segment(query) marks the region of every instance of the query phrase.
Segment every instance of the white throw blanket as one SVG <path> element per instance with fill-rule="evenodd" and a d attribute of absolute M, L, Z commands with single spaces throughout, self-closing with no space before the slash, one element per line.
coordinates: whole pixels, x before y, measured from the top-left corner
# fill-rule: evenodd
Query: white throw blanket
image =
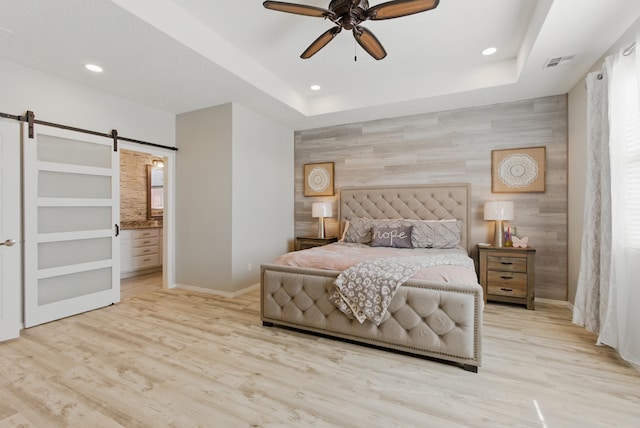
<path fill-rule="evenodd" d="M 352 315 L 361 323 L 368 319 L 376 325 L 381 323 L 392 300 L 400 286 L 420 270 L 426 267 L 441 265 L 457 265 L 475 269 L 472 260 L 464 254 L 452 254 L 446 255 L 438 254 L 433 256 L 381 258 L 361 262 L 342 272 L 334 282 L 335 287 L 330 300 L 339 310 L 348 315 Z"/>

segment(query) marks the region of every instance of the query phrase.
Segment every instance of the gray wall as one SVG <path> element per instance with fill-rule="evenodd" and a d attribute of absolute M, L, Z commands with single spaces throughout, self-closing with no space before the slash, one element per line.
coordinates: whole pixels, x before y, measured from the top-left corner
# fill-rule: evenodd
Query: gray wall
<path fill-rule="evenodd" d="M 233 283 L 240 285 L 249 285 L 259 282 L 260 264 L 273 262 L 276 257 L 288 251 L 287 242 L 293 238 L 293 163 L 293 130 L 279 125 L 237 104 L 233 104 L 233 217 L 232 221 L 233 239 Z"/>
<path fill-rule="evenodd" d="M 581 80 L 572 90 L 569 94 L 569 129 L 568 152 L 569 159 L 568 168 L 568 175 L 569 179 L 568 186 L 568 214 L 569 232 L 568 249 L 569 253 L 568 266 L 568 301 L 573 302 L 575 298 L 580 265 L 582 235 L 583 231 L 584 221 L 585 182 L 587 157 L 586 153 L 587 135 L 587 114 L 586 110 L 587 100 L 587 93 L 584 80 Z"/>
<path fill-rule="evenodd" d="M 218 107 L 214 107 L 178 115 L 176 123 L 176 137 L 180 146 L 176 159 L 176 284 L 221 290 L 228 290 L 231 286 L 231 213 L 232 189 L 231 185 L 232 121 L 232 111 L 231 104 Z"/>
<path fill-rule="evenodd" d="M 332 200 L 337 202 L 337 197 L 313 198 L 303 196 L 303 167 L 305 163 L 334 162 L 336 191 L 342 186 L 466 182 L 472 185 L 472 221 L 471 242 L 490 242 L 493 231 L 493 224 L 482 219 L 482 206 L 485 201 L 498 199 L 515 201 L 515 218 L 510 224 L 517 227 L 520 235 L 529 237 L 531 245 L 537 249 L 536 264 L 536 296 L 542 298 L 566 300 L 567 287 L 567 97 L 563 95 L 515 102 L 301 131 L 295 133 L 295 235 L 312 235 L 316 233 L 316 220 L 311 218 L 311 203 L 317 200 Z M 525 193 L 491 194 L 491 150 L 546 146 L 546 193 Z M 337 219 L 328 219 L 327 224 L 329 233 L 337 233 Z"/>
<path fill-rule="evenodd" d="M 179 285 L 232 293 L 259 282 L 260 263 L 272 262 L 276 256 L 287 251 L 287 242 L 293 235 L 293 196 L 290 191 L 293 186 L 293 132 L 237 104 L 229 104 L 182 114 L 177 117 L 177 139 L 180 145 L 177 158 L 176 239 L 176 281 Z"/>

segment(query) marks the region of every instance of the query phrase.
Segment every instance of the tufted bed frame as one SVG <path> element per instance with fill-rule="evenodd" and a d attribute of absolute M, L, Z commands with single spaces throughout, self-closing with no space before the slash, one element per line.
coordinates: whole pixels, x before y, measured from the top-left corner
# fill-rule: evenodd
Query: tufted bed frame
<path fill-rule="evenodd" d="M 266 264 L 261 266 L 261 318 L 265 326 L 279 325 L 397 351 L 459 364 L 466 370 L 476 372 L 481 364 L 483 295 L 480 285 L 442 283 L 412 279 L 403 284 L 394 298 L 384 321 L 378 326 L 368 321 L 362 324 L 346 316 L 328 301 L 328 295 L 339 272 L 317 269 Z M 440 184 L 424 186 L 344 188 L 340 191 L 339 217 L 341 230 L 349 217 L 362 217 L 380 219 L 402 218 L 431 220 L 456 218 L 462 221 L 461 245 L 468 250 L 470 210 L 470 188 L 468 184 Z"/>

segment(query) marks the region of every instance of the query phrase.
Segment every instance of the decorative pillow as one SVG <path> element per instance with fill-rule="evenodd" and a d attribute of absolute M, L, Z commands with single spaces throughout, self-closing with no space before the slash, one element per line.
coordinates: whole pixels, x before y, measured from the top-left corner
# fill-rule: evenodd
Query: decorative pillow
<path fill-rule="evenodd" d="M 403 225 L 403 219 L 376 219 L 352 217 L 348 219 L 349 225 L 344 235 L 344 242 L 365 244 L 366 245 L 370 245 L 372 241 L 372 229 L 379 226 L 392 227 L 399 227 Z"/>
<path fill-rule="evenodd" d="M 377 226 L 373 228 L 372 240 L 371 247 L 383 247 L 406 248 L 413 248 L 411 240 L 413 226 L 386 227 L 382 226 Z"/>
<path fill-rule="evenodd" d="M 413 226 L 412 235 L 412 244 L 414 248 L 455 248 L 460 244 L 461 224 L 460 220 L 405 220 L 405 223 Z"/>
<path fill-rule="evenodd" d="M 349 226 L 346 230 L 344 236 L 344 241 L 348 243 L 359 243 L 368 245 L 371 241 L 371 219 L 353 217 L 348 220 Z"/>

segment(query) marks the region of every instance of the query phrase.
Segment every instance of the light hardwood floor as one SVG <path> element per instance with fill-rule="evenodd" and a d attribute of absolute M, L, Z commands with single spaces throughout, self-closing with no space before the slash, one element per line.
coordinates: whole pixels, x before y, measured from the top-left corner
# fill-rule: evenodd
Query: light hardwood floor
<path fill-rule="evenodd" d="M 640 374 L 619 359 L 611 349 L 593 346 L 594 336 L 571 324 L 569 311 L 560 305 L 538 302 L 535 313 L 518 306 L 491 304 L 486 307 L 483 366 L 477 375 L 454 366 L 281 329 L 262 327 L 259 318 L 259 295 L 256 291 L 233 300 L 184 290 L 162 291 L 157 274 L 124 281 L 122 303 L 26 330 L 19 339 L 0 344 L 0 427 L 304 427 L 615 427 L 640 427 Z"/>

